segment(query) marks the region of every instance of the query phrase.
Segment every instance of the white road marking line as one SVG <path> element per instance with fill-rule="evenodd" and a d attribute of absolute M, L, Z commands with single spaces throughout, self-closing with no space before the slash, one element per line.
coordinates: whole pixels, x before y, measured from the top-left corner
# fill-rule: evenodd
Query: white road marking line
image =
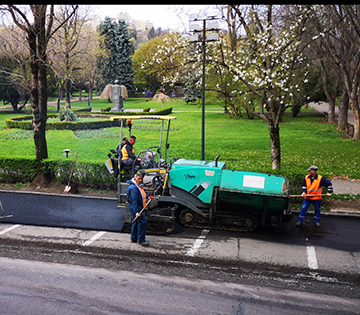
<path fill-rule="evenodd" d="M 195 255 L 202 244 L 210 230 L 204 229 L 201 233 L 201 234 L 195 241 L 192 247 L 187 251 L 186 256 L 192 257 Z"/>
<path fill-rule="evenodd" d="M 103 231 L 100 231 L 102 232 L 99 232 L 83 243 L 82 246 L 87 246 L 89 245 L 102 236 L 107 232 Z"/>
<path fill-rule="evenodd" d="M 17 225 L 14 225 L 2 231 L 0 231 L 0 235 L 6 234 L 8 232 L 12 230 L 21 226 L 20 224 L 15 224 Z"/>
<path fill-rule="evenodd" d="M 318 265 L 315 251 L 315 247 L 313 246 L 306 246 L 307 256 L 308 263 L 308 267 L 313 270 L 314 270 L 318 269 Z"/>

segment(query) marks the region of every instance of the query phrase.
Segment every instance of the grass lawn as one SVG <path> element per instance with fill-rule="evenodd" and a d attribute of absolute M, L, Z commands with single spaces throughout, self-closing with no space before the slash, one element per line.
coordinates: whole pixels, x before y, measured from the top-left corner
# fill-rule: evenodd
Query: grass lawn
<path fill-rule="evenodd" d="M 286 176 L 300 170 L 305 174 L 308 167 L 314 164 L 319 167 L 319 173 L 331 179 L 334 175 L 360 179 L 360 142 L 356 142 L 342 135 L 337 131 L 336 126 L 324 123 L 322 115 L 311 111 L 303 111 L 297 118 L 293 118 L 290 112 L 286 114 L 280 127 L 282 158 L 282 170 L 278 173 Z M 215 102 L 206 106 L 205 155 L 206 160 L 212 160 L 220 153 L 220 161 L 226 161 L 228 169 L 239 169 L 275 173 L 271 170 L 270 149 L 270 142 L 267 123 L 257 118 L 249 121 L 246 117 L 230 119 Z M 73 154 L 78 151 L 78 160 L 85 162 L 90 161 L 105 162 L 110 149 L 115 149 L 119 141 L 120 128 L 113 127 L 100 130 L 89 130 L 82 132 L 55 130 L 47 131 L 47 139 L 49 158 L 54 159 L 65 159 L 64 149 L 70 149 Z M 195 159 L 201 159 L 201 105 L 188 105 L 180 100 L 169 103 L 165 103 L 165 107 L 173 107 L 172 115 L 178 118 L 171 122 L 171 130 L 169 138 L 170 146 L 168 157 Z M 18 129 L 5 129 L 5 118 L 20 115 L 1 110 L 0 115 L 0 158 L 9 157 L 35 157 L 34 143 L 32 137 L 32 132 Z M 132 133 L 138 138 L 134 149 L 138 152 L 150 146 L 156 146 L 159 142 L 159 125 L 154 122 L 141 123 L 134 120 L 134 128 Z M 133 109 L 142 109 L 146 108 L 161 109 L 163 104 L 145 99 L 127 99 L 124 103 L 124 108 Z M 107 100 L 93 99 L 90 106 L 95 110 L 112 106 Z M 87 107 L 87 100 L 72 103 L 73 108 Z M 49 106 L 49 113 L 55 111 L 56 107 Z"/>

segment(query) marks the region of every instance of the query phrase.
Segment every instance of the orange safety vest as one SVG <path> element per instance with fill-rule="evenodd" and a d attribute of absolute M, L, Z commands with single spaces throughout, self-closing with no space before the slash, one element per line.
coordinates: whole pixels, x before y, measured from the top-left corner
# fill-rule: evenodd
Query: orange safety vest
<path fill-rule="evenodd" d="M 141 193 L 143 204 L 143 208 L 145 208 L 147 202 L 146 193 L 144 189 L 138 185 L 137 186 L 139 189 Z"/>
<path fill-rule="evenodd" d="M 307 194 L 315 195 L 313 196 L 315 197 L 305 197 L 306 199 L 317 200 L 322 199 L 322 197 L 316 195 L 321 195 L 322 193 L 322 186 L 320 189 L 320 184 L 322 177 L 322 176 L 318 174 L 318 176 L 316 180 L 315 178 L 311 184 L 311 175 L 309 175 L 305 176 L 306 185 L 307 189 Z"/>

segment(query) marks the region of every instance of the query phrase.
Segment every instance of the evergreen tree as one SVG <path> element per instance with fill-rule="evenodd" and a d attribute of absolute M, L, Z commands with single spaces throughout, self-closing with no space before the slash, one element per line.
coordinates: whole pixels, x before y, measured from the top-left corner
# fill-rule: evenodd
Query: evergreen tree
<path fill-rule="evenodd" d="M 135 92 L 134 77 L 134 72 L 132 68 L 131 47 L 129 32 L 124 21 L 120 20 L 117 22 L 112 22 L 108 16 L 100 26 L 100 30 L 101 42 L 100 46 L 104 52 L 98 63 L 98 67 L 104 79 L 104 84 L 114 84 L 115 80 L 118 80 L 118 84 L 126 86 L 129 93 Z"/>
<path fill-rule="evenodd" d="M 185 93 L 184 101 L 187 103 L 191 102 L 192 103 L 196 102 L 200 97 L 201 99 L 201 91 L 198 85 L 199 77 L 194 74 L 191 74 L 184 78 L 184 95 Z"/>

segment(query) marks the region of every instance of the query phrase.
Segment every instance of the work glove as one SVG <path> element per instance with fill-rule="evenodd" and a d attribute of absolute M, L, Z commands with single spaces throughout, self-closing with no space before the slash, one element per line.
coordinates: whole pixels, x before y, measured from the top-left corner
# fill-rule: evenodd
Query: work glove
<path fill-rule="evenodd" d="M 151 200 L 153 200 L 155 198 L 152 196 L 147 197 Z"/>

